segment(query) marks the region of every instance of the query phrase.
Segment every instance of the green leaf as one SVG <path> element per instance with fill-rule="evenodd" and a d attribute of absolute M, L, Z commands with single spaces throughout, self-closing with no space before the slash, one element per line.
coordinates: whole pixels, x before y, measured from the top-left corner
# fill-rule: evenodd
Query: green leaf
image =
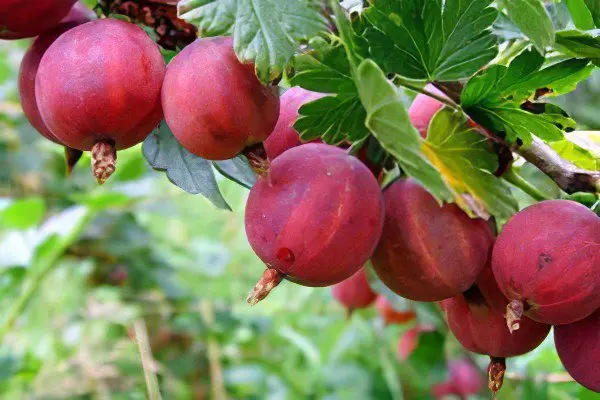
<path fill-rule="evenodd" d="M 600 170 L 600 133 L 593 131 L 578 131 L 565 134 L 565 140 L 556 142 L 550 144 L 553 149 L 562 157 L 572 162 L 579 167 L 584 169 L 597 171 Z"/>
<path fill-rule="evenodd" d="M 38 225 L 42 220 L 46 211 L 44 200 L 40 198 L 27 198 L 29 199 L 17 200 L 8 206 L 0 211 L 0 226 L 15 229 L 26 229 Z"/>
<path fill-rule="evenodd" d="M 551 20 L 544 7 L 543 3 L 539 0 L 503 0 L 509 17 L 532 42 L 536 47 L 540 53 L 544 53 L 546 48 L 553 45 L 554 41 L 554 28 Z"/>
<path fill-rule="evenodd" d="M 333 45 L 321 39 L 316 39 L 311 42 L 311 50 L 295 58 L 292 64 L 295 73 L 289 82 L 294 86 L 298 85 L 308 90 L 326 93 L 336 93 L 336 96 L 328 96 L 306 104 L 299 109 L 299 117 L 294 125 L 303 140 L 308 141 L 321 137 L 326 143 L 335 144 L 347 139 L 352 142 L 364 139 L 368 134 L 368 130 L 364 124 L 366 113 L 361 103 L 356 86 L 353 79 L 345 46 L 339 44 Z"/>
<path fill-rule="evenodd" d="M 304 141 L 314 140 L 320 137 L 325 142 L 331 144 L 337 144 L 345 140 L 353 142 L 361 140 L 367 136 L 369 132 L 365 124 L 366 113 L 358 95 L 355 97 L 344 100 L 339 96 L 336 97 L 328 96 L 306 104 L 299 109 L 299 117 L 294 126 Z"/>
<path fill-rule="evenodd" d="M 191 194 L 201 194 L 219 208 L 226 209 L 230 208 L 220 191 L 216 181 L 212 167 L 212 163 L 191 153 L 181 146 L 175 138 L 166 123 L 162 122 L 160 126 L 146 138 L 143 144 L 143 154 L 152 168 L 166 172 L 168 178 L 172 183 Z"/>
<path fill-rule="evenodd" d="M 595 27 L 600 27 L 600 0 L 584 0 L 585 3 L 592 16 L 594 23 Z"/>
<path fill-rule="evenodd" d="M 207 37 L 208 36 L 217 36 L 230 35 L 235 24 L 238 0 L 184 0 L 177 4 L 178 10 L 178 14 L 180 18 L 197 27 L 199 36 Z"/>
<path fill-rule="evenodd" d="M 543 140 L 550 142 L 562 140 L 564 135 L 561 129 L 555 125 L 542 115 L 533 114 L 509 103 L 493 105 L 482 107 L 466 108 L 465 110 L 469 116 L 473 118 L 475 122 L 495 132 L 506 132 L 506 140 L 510 143 L 517 143 L 519 138 L 526 146 L 532 143 L 532 135 L 536 135 Z M 544 106 L 544 103 L 536 103 Z"/>
<path fill-rule="evenodd" d="M 584 0 L 565 0 L 570 13 L 574 23 L 577 28 L 581 30 L 588 30 L 594 28 L 594 21 L 591 13 Z"/>
<path fill-rule="evenodd" d="M 461 95 L 461 104 L 468 115 L 481 125 L 495 132 L 505 132 L 507 140 L 511 143 L 516 142 L 518 137 L 526 145 L 530 144 L 533 134 L 546 141 L 559 141 L 563 139 L 563 130 L 569 130 L 575 127 L 574 121 L 559 107 L 544 103 L 530 102 L 537 94 L 539 88 L 542 95 L 560 95 L 574 90 L 578 82 L 587 78 L 594 69 L 587 60 L 571 59 L 541 69 L 544 59 L 538 52 L 526 50 L 513 60 L 509 66 L 494 65 L 476 75 L 468 81 Z"/>
<path fill-rule="evenodd" d="M 372 26 L 366 30 L 364 35 L 369 44 L 372 57 L 388 72 L 392 72 L 412 79 L 427 80 L 450 81 L 468 77 L 492 60 L 497 55 L 497 44 L 491 29 L 497 14 L 491 0 L 454 0 L 438 1 L 416 0 L 412 1 L 378 0 L 365 11 L 364 15 Z"/>
<path fill-rule="evenodd" d="M 454 111 L 445 107 L 436 114 L 429 127 L 427 139 L 423 146 L 423 151 L 432 163 L 442 174 L 454 193 L 455 202 L 472 217 L 478 216 L 487 219 L 490 214 L 503 218 L 509 217 L 518 211 L 517 204 L 507 187 L 500 179 L 493 175 L 498 166 L 496 154 L 491 153 L 486 138 L 468 126 L 466 119 L 462 113 Z"/>
<path fill-rule="evenodd" d="M 461 96 L 461 104 L 465 107 L 471 107 L 477 104 L 493 104 L 503 101 L 509 101 L 520 103 L 532 97 L 538 89 L 545 89 L 545 95 L 560 95 L 574 90 L 578 82 L 587 78 L 591 73 L 593 69 L 587 60 L 571 59 L 541 69 L 545 59 L 534 50 L 526 50 L 514 59 L 509 66 L 495 65 L 479 73 L 469 80 Z"/>
<path fill-rule="evenodd" d="M 292 60 L 291 65 L 294 71 L 294 75 L 290 79 L 291 86 L 300 86 L 308 90 L 323 93 L 337 93 L 344 96 L 357 96 L 357 90 L 351 75 L 350 67 L 344 46 L 339 44 L 333 45 L 320 38 L 316 38 L 310 42 L 310 51 L 297 56 Z"/>
<path fill-rule="evenodd" d="M 510 19 L 507 15 L 503 13 L 499 13 L 498 17 L 494 23 L 493 27 L 493 31 L 496 36 L 505 40 L 522 39 L 526 36 L 522 33 L 519 29 Z"/>
<path fill-rule="evenodd" d="M 178 5 L 178 11 L 181 18 L 197 26 L 202 34 L 208 36 L 233 34 L 235 51 L 241 62 L 253 62 L 258 76 L 263 82 L 267 83 L 279 77 L 287 63 L 296 51 L 299 43 L 316 35 L 325 29 L 325 18 L 320 14 L 317 0 L 299 1 L 277 0 L 183 0 Z"/>
<path fill-rule="evenodd" d="M 249 189 L 251 189 L 257 178 L 244 156 L 238 156 L 229 160 L 213 162 L 214 167 L 225 177 Z"/>
<path fill-rule="evenodd" d="M 364 60 L 358 68 L 357 82 L 361 100 L 367 112 L 366 125 L 385 150 L 389 152 L 397 161 L 406 174 L 414 178 L 441 202 L 451 200 L 452 196 L 439 171 L 429 162 L 421 151 L 423 141 L 418 132 L 412 125 L 399 93 L 393 84 L 387 80 L 383 72 L 372 60 Z"/>
<path fill-rule="evenodd" d="M 597 29 L 585 32 L 574 30 L 561 31 L 556 33 L 556 42 L 557 48 L 566 54 L 575 57 L 592 59 L 597 64 L 600 59 L 600 30 Z"/>

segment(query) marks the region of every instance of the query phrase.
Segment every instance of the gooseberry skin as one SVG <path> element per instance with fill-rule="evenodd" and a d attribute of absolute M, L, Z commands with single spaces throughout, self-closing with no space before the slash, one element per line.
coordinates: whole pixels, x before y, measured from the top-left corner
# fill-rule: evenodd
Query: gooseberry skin
<path fill-rule="evenodd" d="M 550 325 L 539 323 L 524 317 L 521 323 L 521 328 L 511 334 L 506 327 L 506 322 L 504 314 L 506 299 L 500 291 L 496 283 L 491 269 L 487 266 L 477 280 L 475 285 L 463 294 L 445 300 L 440 303 L 441 308 L 445 312 L 448 325 L 456 338 L 467 350 L 497 358 L 503 358 L 521 355 L 533 350 L 541 344 L 550 331 Z"/>
<path fill-rule="evenodd" d="M 69 12 L 76 0 L 2 0 L 0 3 L 0 39 L 11 40 L 32 37 L 36 36 L 58 24 Z"/>
<path fill-rule="evenodd" d="M 191 153 L 210 160 L 223 160 L 233 158 L 247 147 L 263 142 L 273 130 L 279 115 L 279 99 L 275 87 L 264 86 L 256 77 L 253 64 L 241 64 L 234 53 L 232 40 L 229 36 L 198 39 L 183 49 L 171 62 L 168 67 L 162 91 L 162 101 L 166 122 L 179 142 Z"/>
<path fill-rule="evenodd" d="M 259 179 L 250 192 L 246 208 L 245 222 L 247 237 L 252 248 L 267 266 L 293 282 L 312 287 L 329 286 L 347 279 L 359 270 L 370 257 L 380 237 L 383 223 L 383 202 L 379 185 L 369 170 L 359 160 L 334 146 L 310 143 L 290 149 L 274 160 L 266 177 Z"/>
<path fill-rule="evenodd" d="M 399 311 L 383 296 L 379 295 L 377 298 L 375 305 L 380 315 L 384 321 L 386 325 L 397 324 L 404 324 L 416 320 L 416 313 L 412 310 Z"/>
<path fill-rule="evenodd" d="M 61 35 L 47 50 L 41 59 L 35 80 L 35 96 L 40 114 L 44 122 L 55 138 L 69 148 L 84 151 L 91 150 L 93 172 L 100 184 L 104 183 L 115 170 L 116 150 L 130 147 L 142 141 L 159 122 L 162 117 L 160 91 L 166 67 L 157 45 L 138 27 L 133 24 L 113 19 L 101 19 L 75 27 Z"/>
<path fill-rule="evenodd" d="M 96 143 L 103 141 L 111 142 L 116 149 L 124 149 L 141 142 L 160 121 L 162 117 L 160 91 L 165 71 L 164 61 L 156 44 L 137 25 L 109 18 L 90 22 L 74 28 L 61 35 L 48 49 L 41 60 L 36 79 L 36 99 L 42 118 L 54 136 L 67 146 L 84 151 L 91 150 Z"/>
<path fill-rule="evenodd" d="M 416 96 L 408 111 L 409 117 L 411 122 L 419 132 L 422 137 L 426 138 L 429 125 L 434 116 L 440 109 L 444 107 L 443 103 L 427 95 L 421 93 Z M 428 91 L 442 97 L 446 97 L 444 93 L 429 83 L 425 88 Z"/>
<path fill-rule="evenodd" d="M 584 319 L 571 324 L 555 326 L 554 333 L 555 345 L 559 356 L 565 368 L 574 379 L 583 386 L 600 394 L 600 308 L 596 312 Z"/>
<path fill-rule="evenodd" d="M 23 112 L 33 127 L 46 138 L 58 144 L 62 144 L 52 133 L 43 121 L 38 108 L 35 93 L 35 80 L 41 59 L 48 48 L 61 34 L 74 27 L 87 22 L 94 18 L 93 12 L 80 3 L 76 3 L 64 19 L 56 26 L 46 31 L 34 40 L 32 44 L 24 56 L 20 67 L 19 78 L 19 90 Z"/>
<path fill-rule="evenodd" d="M 309 91 L 298 87 L 292 87 L 283 94 L 280 99 L 280 109 L 278 121 L 273 131 L 263 143 L 268 157 L 271 161 L 272 160 L 287 150 L 300 145 L 303 143 L 300 138 L 298 133 L 293 126 L 297 119 L 299 114 L 299 108 L 306 103 L 316 100 L 324 96 L 323 94 Z"/>
<path fill-rule="evenodd" d="M 487 262 L 493 242 L 493 234 L 487 222 L 481 219 L 471 219 L 456 204 L 447 204 L 440 206 L 431 194 L 413 180 L 401 178 L 388 187 L 384 192 L 386 214 L 382 237 L 372 259 L 373 266 L 380 279 L 397 294 L 408 299 L 419 301 L 439 301 L 457 295 L 466 290 L 473 284 Z"/>
<path fill-rule="evenodd" d="M 492 266 L 499 287 L 510 302 L 522 303 L 522 308 L 528 317 L 539 322 L 556 325 L 571 323 L 586 317 L 600 307 L 600 219 L 591 211 L 581 204 L 566 200 L 548 200 L 533 205 L 514 215 L 503 228 L 493 249 Z M 518 314 L 515 320 L 517 324 L 513 329 L 518 329 Z"/>
<path fill-rule="evenodd" d="M 367 308 L 374 302 L 377 296 L 370 286 L 364 269 L 362 267 L 352 276 L 336 284 L 332 288 L 332 296 L 345 307 L 349 313 L 356 309 Z"/>

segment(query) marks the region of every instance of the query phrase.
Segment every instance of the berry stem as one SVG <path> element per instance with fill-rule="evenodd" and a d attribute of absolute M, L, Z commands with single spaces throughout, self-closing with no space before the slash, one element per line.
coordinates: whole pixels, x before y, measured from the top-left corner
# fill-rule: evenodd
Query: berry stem
<path fill-rule="evenodd" d="M 520 300 L 512 300 L 507 306 L 506 311 L 506 315 L 507 325 L 511 334 L 520 328 L 520 324 L 524 311 L 524 303 Z"/>
<path fill-rule="evenodd" d="M 275 269 L 267 268 L 258 282 L 255 286 L 252 291 L 248 296 L 247 301 L 251 306 L 255 305 L 262 300 L 267 297 L 270 292 L 279 284 L 284 277 L 285 276 Z"/>
<path fill-rule="evenodd" d="M 257 176 L 261 177 L 265 177 L 268 172 L 270 164 L 263 143 L 255 144 L 244 149 L 242 153 L 248 160 L 250 166 Z"/>
<path fill-rule="evenodd" d="M 509 168 L 501 177 L 514 186 L 520 189 L 534 199 L 540 201 L 549 200 L 550 198 L 540 191 L 534 186 L 532 185 L 514 170 L 514 168 Z"/>
<path fill-rule="evenodd" d="M 503 384 L 503 381 L 506 370 L 505 358 L 495 357 L 490 357 L 490 362 L 488 366 L 488 385 L 489 389 L 493 392 L 493 398 L 496 398 L 496 394 L 501 388 Z"/>
<path fill-rule="evenodd" d="M 99 184 L 102 185 L 114 173 L 116 166 L 116 161 L 117 157 L 115 144 L 111 141 L 99 141 L 92 146 L 91 154 L 92 170 Z"/>
<path fill-rule="evenodd" d="M 66 176 L 70 176 L 75 166 L 82 156 L 83 152 L 79 150 L 74 149 L 67 146 L 64 147 L 66 166 Z"/>

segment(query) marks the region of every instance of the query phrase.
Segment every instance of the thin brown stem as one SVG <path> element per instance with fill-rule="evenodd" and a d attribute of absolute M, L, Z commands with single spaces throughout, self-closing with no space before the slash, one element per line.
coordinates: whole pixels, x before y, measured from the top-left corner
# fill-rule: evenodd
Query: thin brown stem
<path fill-rule="evenodd" d="M 285 276 L 276 270 L 271 268 L 267 268 L 260 279 L 251 292 L 248 296 L 247 301 L 250 305 L 255 305 L 262 300 L 267 297 L 270 292 L 279 284 L 284 277 Z"/>
<path fill-rule="evenodd" d="M 250 166 L 257 176 L 261 177 L 265 177 L 268 172 L 270 165 L 263 142 L 255 145 L 250 146 L 244 149 L 242 153 L 248 160 Z"/>

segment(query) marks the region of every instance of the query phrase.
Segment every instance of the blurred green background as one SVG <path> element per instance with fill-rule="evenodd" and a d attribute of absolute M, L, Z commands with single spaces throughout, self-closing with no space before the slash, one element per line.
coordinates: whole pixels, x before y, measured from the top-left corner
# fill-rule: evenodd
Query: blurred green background
<path fill-rule="evenodd" d="M 361 310 L 346 318 L 345 310 L 332 299 L 329 288 L 311 289 L 284 282 L 266 300 L 251 309 L 244 299 L 264 268 L 247 243 L 243 226 L 243 212 L 247 191 L 223 178 L 218 182 L 234 212 L 218 210 L 203 198 L 187 194 L 168 182 L 163 173 L 152 171 L 143 159 L 139 146 L 119 154 L 117 173 L 102 187 L 96 186 L 86 155 L 70 178 L 66 179 L 62 148 L 42 139 L 22 116 L 16 87 L 18 66 L 29 41 L 0 42 L 0 340 L 0 399 L 146 399 L 146 378 L 157 377 L 164 399 L 432 399 L 431 386 L 447 379 L 447 361 L 464 357 L 473 358 L 484 376 L 487 358 L 465 353 L 447 331 L 435 305 L 414 304 L 388 294 L 374 278 L 372 284 L 400 309 L 415 308 L 419 319 L 404 326 L 385 326 L 375 309 Z M 570 380 L 555 354 L 551 335 L 535 352 L 508 362 L 509 373 L 499 399 L 600 399 Z M 596 75 L 561 103 L 588 129 L 600 128 L 600 75 Z M 422 334 L 408 360 L 399 361 L 396 348 L 404 332 L 422 324 L 435 326 L 435 331 Z M 150 345 L 154 362 L 141 363 L 139 345 Z M 475 398 L 491 398 L 485 387 Z"/>

